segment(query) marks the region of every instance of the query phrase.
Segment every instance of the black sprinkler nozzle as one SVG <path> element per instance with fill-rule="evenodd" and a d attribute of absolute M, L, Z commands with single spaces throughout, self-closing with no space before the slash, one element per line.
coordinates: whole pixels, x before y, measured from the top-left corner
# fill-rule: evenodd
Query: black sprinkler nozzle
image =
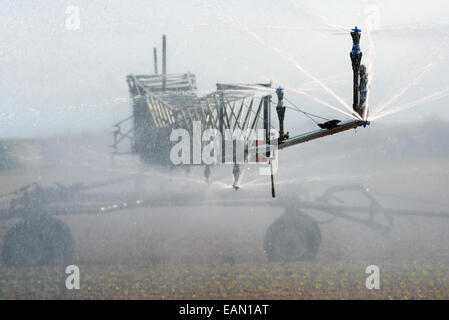
<path fill-rule="evenodd" d="M 365 129 L 365 127 L 370 125 L 371 122 L 369 121 L 359 121 L 358 125 L 361 126 L 363 126 Z"/>

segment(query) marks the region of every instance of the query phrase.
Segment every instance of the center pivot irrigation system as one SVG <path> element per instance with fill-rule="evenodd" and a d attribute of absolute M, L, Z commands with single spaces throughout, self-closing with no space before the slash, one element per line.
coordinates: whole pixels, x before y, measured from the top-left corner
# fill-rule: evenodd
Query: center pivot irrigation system
<path fill-rule="evenodd" d="M 382 207 L 371 192 L 361 186 L 332 187 L 316 200 L 303 199 L 301 193 L 290 198 L 283 195 L 275 199 L 253 196 L 249 198 L 234 197 L 235 193 L 220 193 L 216 189 L 218 201 L 211 199 L 205 194 L 174 193 L 146 194 L 142 191 L 126 194 L 110 194 L 100 188 L 142 178 L 139 174 L 86 186 L 78 184 L 67 187 L 59 184 L 55 187 L 42 187 L 36 182 L 4 195 L 0 199 L 9 203 L 8 207 L 0 208 L 0 222 L 11 219 L 20 219 L 5 235 L 2 250 L 2 262 L 8 266 L 29 266 L 54 263 L 59 260 L 70 264 L 74 243 L 70 230 L 63 222 L 55 217 L 71 214 L 97 214 L 105 216 L 111 212 L 132 210 L 138 208 L 173 206 L 183 207 L 200 205 L 228 207 L 282 206 L 286 212 L 270 225 L 265 235 L 264 248 L 268 260 L 286 260 L 293 261 L 313 258 L 318 251 L 321 240 L 321 235 L 318 222 L 301 211 L 308 210 L 324 213 L 331 217 L 326 222 L 339 218 L 356 222 L 385 235 L 392 229 L 394 216 L 419 216 L 441 218 L 449 218 L 449 214 L 442 212 L 424 212 Z M 130 153 L 139 155 L 145 162 L 165 166 L 174 166 L 170 161 L 170 150 L 173 144 L 169 138 L 173 129 L 194 130 L 193 123 L 200 120 L 204 129 L 214 129 L 223 135 L 229 130 L 240 129 L 246 142 L 244 162 L 248 162 L 251 155 L 250 151 L 255 150 L 256 161 L 261 155 L 272 165 L 273 145 L 280 149 L 370 124 L 367 120 L 367 70 L 361 63 L 362 55 L 359 44 L 361 30 L 356 27 L 351 32 L 353 46 L 350 54 L 354 78 L 353 87 L 353 120 L 344 121 L 332 120 L 318 124 L 321 129 L 291 137 L 284 130 L 285 107 L 283 88 L 271 89 L 271 84 L 217 84 L 217 90 L 203 97 L 196 96 L 196 83 L 194 74 L 166 74 L 166 37 L 163 37 L 163 53 L 162 74 L 158 74 L 156 50 L 154 50 L 154 75 L 128 75 L 127 80 L 132 99 L 133 114 L 128 118 L 116 124 L 114 134 L 114 154 Z M 348 192 L 359 192 L 369 203 L 365 206 L 346 205 L 342 202 L 333 203 L 338 194 Z M 279 123 L 279 136 L 274 138 L 270 135 L 271 123 L 271 95 L 274 91 L 278 99 L 276 107 Z M 238 187 L 241 163 L 233 157 L 234 188 Z M 262 127 L 265 134 L 262 141 L 250 139 L 251 132 Z M 126 152 L 120 151 L 119 145 L 128 139 L 132 148 Z M 272 193 L 274 198 L 274 177 L 271 173 Z M 205 176 L 209 176 L 210 168 L 206 165 Z M 223 150 L 220 163 L 226 163 Z M 129 129 L 124 131 L 125 123 L 130 123 Z"/>
<path fill-rule="evenodd" d="M 353 117 L 358 120 L 339 121 L 333 120 L 318 124 L 321 129 L 291 137 L 284 130 L 284 122 L 286 110 L 284 103 L 284 89 L 280 87 L 275 90 L 271 88 L 271 83 L 255 84 L 227 84 L 217 83 L 217 91 L 201 97 L 196 94 L 196 86 L 195 75 L 189 73 L 181 74 L 166 74 L 166 37 L 163 35 L 162 58 L 162 74 L 157 74 L 157 61 L 156 48 L 154 48 L 154 75 L 128 75 L 127 80 L 132 100 L 133 115 L 115 125 L 113 149 L 115 154 L 131 153 L 138 154 L 144 161 L 169 166 L 173 165 L 170 161 L 170 151 L 174 144 L 170 140 L 170 134 L 176 129 L 185 129 L 193 136 L 193 123 L 201 122 L 203 130 L 216 129 L 223 138 L 239 130 L 239 138 L 244 144 L 244 159 L 237 159 L 235 150 L 231 161 L 226 160 L 225 143 L 221 143 L 221 155 L 218 154 L 216 164 L 233 163 L 234 188 L 239 189 L 240 165 L 253 160 L 251 155 L 256 155 L 256 161 L 267 160 L 271 168 L 272 196 L 275 197 L 273 166 L 273 146 L 280 150 L 291 146 L 370 124 L 367 120 L 368 110 L 366 103 L 367 97 L 368 76 L 365 66 L 361 64 L 362 56 L 359 43 L 361 30 L 355 26 L 351 33 L 353 44 L 350 54 L 353 72 Z M 272 138 L 271 95 L 274 91 L 277 96 L 276 110 L 279 123 L 278 138 Z M 131 140 L 131 151 L 119 152 L 119 146 L 125 138 Z M 263 140 L 254 139 L 254 133 L 259 129 L 263 129 L 264 135 Z M 123 129 L 125 122 L 133 122 L 128 130 Z M 210 173 L 210 168 L 206 165 L 205 172 L 206 179 Z"/>

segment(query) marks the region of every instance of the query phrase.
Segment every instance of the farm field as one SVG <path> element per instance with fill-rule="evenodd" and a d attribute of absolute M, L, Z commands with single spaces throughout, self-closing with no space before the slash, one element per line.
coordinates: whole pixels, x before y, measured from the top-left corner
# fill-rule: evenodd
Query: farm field
<path fill-rule="evenodd" d="M 100 189 L 100 193 L 117 194 L 139 190 L 163 196 L 185 194 L 166 207 L 153 206 L 104 214 L 59 216 L 70 229 L 76 244 L 71 262 L 80 268 L 80 290 L 65 289 L 65 264 L 29 268 L 0 266 L 0 299 L 323 299 L 449 299 L 449 220 L 423 217 L 396 217 L 391 232 L 383 236 L 364 226 L 342 219 L 320 224 L 322 242 L 316 258 L 308 261 L 290 262 L 268 262 L 263 249 L 264 234 L 271 223 L 283 214 L 282 197 L 295 192 L 312 199 L 332 185 L 362 184 L 379 193 L 403 194 L 405 198 L 377 198 L 384 207 L 440 212 L 447 212 L 448 167 L 446 158 L 422 159 L 367 159 L 363 167 L 351 165 L 358 159 L 336 158 L 332 167 L 326 167 L 327 160 L 321 157 L 296 163 L 287 153 L 281 165 L 296 172 L 293 180 L 288 170 L 280 169 L 277 177 L 279 206 L 268 207 L 264 204 L 269 196 L 268 182 L 257 176 L 246 175 L 241 191 L 233 192 L 227 183 L 232 180 L 226 170 L 216 169 L 213 182 L 208 186 L 201 177 L 202 171 L 194 170 L 190 173 L 152 169 L 143 170 L 134 161 L 118 159 L 114 166 L 105 165 L 106 151 L 97 152 L 100 148 L 61 143 L 70 150 L 62 153 L 59 146 L 46 149 L 47 156 L 21 170 L 4 171 L 0 174 L 2 195 L 35 180 L 46 187 L 62 181 L 66 186 L 76 183 L 89 185 L 141 171 L 146 179 L 145 183 L 133 181 Z M 380 270 L 380 290 L 368 290 L 365 286 L 366 277 L 365 268 L 376 264 Z M 185 206 L 181 204 L 191 198 L 220 200 L 222 204 Z M 7 231 L 17 220 L 0 221 L 0 246 Z M 254 205 L 242 208 L 232 202 L 250 198 Z M 326 221 L 317 212 L 306 212 L 318 221 Z M 72 159 L 68 154 L 84 154 L 86 159 Z M 2 198 L 2 207 L 6 208 L 11 196 Z M 357 203 L 357 196 L 353 196 L 348 203 Z M 410 201 L 424 198 L 424 202 Z"/>
<path fill-rule="evenodd" d="M 424 261 L 404 261 L 400 264 L 386 262 L 378 265 L 381 271 L 381 287 L 378 291 L 365 289 L 365 278 L 364 269 L 368 262 L 363 261 L 340 262 L 319 260 L 310 262 L 274 263 L 247 263 L 211 265 L 205 264 L 157 266 L 115 265 L 80 265 L 81 289 L 69 291 L 63 286 L 63 269 L 56 267 L 44 267 L 20 269 L 0 269 L 0 299 L 193 299 L 372 299 L 449 299 L 449 282 L 447 262 L 431 263 Z"/>

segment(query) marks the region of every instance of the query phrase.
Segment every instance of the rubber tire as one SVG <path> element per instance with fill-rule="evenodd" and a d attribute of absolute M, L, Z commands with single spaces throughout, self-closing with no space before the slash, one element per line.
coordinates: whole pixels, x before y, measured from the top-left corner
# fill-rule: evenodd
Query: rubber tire
<path fill-rule="evenodd" d="M 293 209 L 287 209 L 287 212 L 276 220 L 268 229 L 265 235 L 264 244 L 264 248 L 266 256 L 269 261 L 294 261 L 309 260 L 315 258 L 321 242 L 321 233 L 318 224 L 310 217 Z"/>
<path fill-rule="evenodd" d="M 2 260 L 4 265 L 9 266 L 21 266 L 19 267 L 45 265 L 54 263 L 58 260 L 66 261 L 71 258 L 73 250 L 73 240 L 69 228 L 60 220 L 46 216 L 36 216 L 38 217 L 28 218 L 18 223 L 9 230 L 5 236 L 2 251 Z"/>

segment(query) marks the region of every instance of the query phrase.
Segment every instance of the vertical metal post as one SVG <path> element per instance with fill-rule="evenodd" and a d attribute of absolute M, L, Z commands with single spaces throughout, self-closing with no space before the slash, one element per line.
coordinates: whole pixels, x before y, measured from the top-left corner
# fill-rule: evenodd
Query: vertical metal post
<path fill-rule="evenodd" d="M 359 83 L 359 73 L 362 56 L 362 53 L 360 49 L 360 41 L 361 31 L 357 26 L 350 32 L 353 42 L 353 46 L 350 55 L 351 60 L 352 64 L 353 74 L 353 110 L 359 114 L 360 114 L 360 106 Z"/>
<path fill-rule="evenodd" d="M 157 49 L 155 48 L 153 48 L 154 64 L 154 74 L 158 74 L 157 56 Z"/>
<path fill-rule="evenodd" d="M 267 148 L 266 153 L 266 157 L 267 157 L 271 172 L 271 178 L 272 195 L 273 199 L 275 196 L 274 177 L 273 166 L 272 162 L 270 158 L 270 142 L 271 138 L 270 134 L 271 122 L 271 96 L 266 96 L 263 98 L 264 108 L 263 121 L 263 125 L 265 132 L 265 143 Z"/>
<path fill-rule="evenodd" d="M 225 151 L 226 142 L 224 128 L 224 120 L 225 104 L 223 94 L 221 91 L 219 94 L 219 115 L 218 113 L 219 121 L 219 129 L 221 136 L 221 155 L 223 165 L 226 162 Z"/>
<path fill-rule="evenodd" d="M 284 120 L 286 108 L 283 103 L 283 99 L 284 95 L 282 87 L 277 87 L 276 92 L 278 99 L 278 103 L 276 109 L 279 121 L 279 142 L 283 142 L 281 141 L 284 140 L 285 136 L 284 129 Z"/>
<path fill-rule="evenodd" d="M 273 164 L 271 159 L 270 158 L 269 162 L 271 174 L 271 186 L 272 198 L 275 198 L 275 194 L 274 177 Z"/>
<path fill-rule="evenodd" d="M 165 94 L 166 88 L 166 66 L 167 62 L 166 51 L 166 35 L 163 35 L 162 52 L 162 90 Z"/>
<path fill-rule="evenodd" d="M 270 110 L 271 110 L 270 106 L 271 102 L 271 96 L 266 96 L 262 99 L 264 99 L 264 110 L 263 119 L 264 123 L 263 125 L 265 132 L 265 142 L 267 147 L 266 156 L 270 158 L 270 133 L 271 115 Z"/>
<path fill-rule="evenodd" d="M 359 110 L 359 71 L 358 69 L 353 71 L 353 110 L 355 110 L 355 111 Z"/>

